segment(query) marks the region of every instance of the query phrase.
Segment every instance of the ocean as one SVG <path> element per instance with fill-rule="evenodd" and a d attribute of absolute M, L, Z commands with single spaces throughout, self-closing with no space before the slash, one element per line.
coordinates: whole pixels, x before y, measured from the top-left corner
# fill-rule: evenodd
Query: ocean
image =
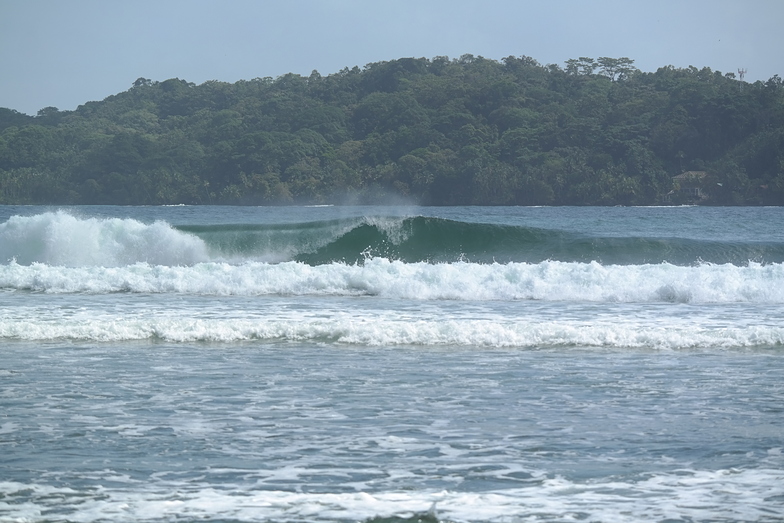
<path fill-rule="evenodd" d="M 28 207 L 0 206 L 0 522 L 570 522 L 772 522 L 784 519 L 784 208 L 651 207 L 643 208 L 414 207 Z"/>

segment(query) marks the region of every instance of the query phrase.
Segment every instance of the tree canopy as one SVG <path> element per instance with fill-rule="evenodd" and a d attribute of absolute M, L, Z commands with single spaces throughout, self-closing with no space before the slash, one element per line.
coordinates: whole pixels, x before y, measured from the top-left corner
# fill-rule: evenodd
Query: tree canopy
<path fill-rule="evenodd" d="M 401 197 L 432 205 L 650 205 L 693 201 L 710 204 L 784 204 L 784 83 L 777 75 L 765 82 L 748 83 L 710 69 L 663 67 L 652 73 L 638 71 L 630 58 L 580 57 L 559 65 L 543 65 L 526 55 L 495 60 L 465 54 L 458 58 L 404 58 L 347 69 L 325 76 L 318 73 L 196 85 L 178 78 L 160 81 L 138 78 L 127 91 L 65 111 L 46 106 L 33 117 L 0 107 L 0 204 L 246 204 L 379 202 Z M 699 172 L 698 187 L 687 187 L 675 176 L 688 171 Z"/>

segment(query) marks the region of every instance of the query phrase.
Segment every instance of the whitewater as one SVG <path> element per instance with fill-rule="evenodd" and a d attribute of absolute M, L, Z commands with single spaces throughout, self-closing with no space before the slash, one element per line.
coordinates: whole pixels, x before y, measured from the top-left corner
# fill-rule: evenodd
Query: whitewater
<path fill-rule="evenodd" d="M 784 383 L 784 211 L 778 208 L 187 207 L 0 207 L 0 521 L 456 521 L 777 521 L 784 518 Z"/>

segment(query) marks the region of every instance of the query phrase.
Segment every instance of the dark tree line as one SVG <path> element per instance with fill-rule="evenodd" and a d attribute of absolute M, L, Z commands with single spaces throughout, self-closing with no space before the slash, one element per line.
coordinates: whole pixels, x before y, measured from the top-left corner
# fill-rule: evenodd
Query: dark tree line
<path fill-rule="evenodd" d="M 307 77 L 294 74 L 229 83 L 212 81 L 197 85 L 176 78 L 158 82 L 139 77 L 129 90 L 66 112 L 48 106 L 32 116 L 0 108 L 0 203 L 85 204 L 250 204 L 378 202 L 401 196 L 431 205 L 621 205 L 681 203 L 694 197 L 672 178 L 685 171 L 698 171 L 702 204 L 784 204 L 784 84 L 777 75 L 766 82 L 748 83 L 710 69 L 663 67 L 652 73 L 639 72 L 629 58 L 569 59 L 564 66 L 543 65 L 525 55 L 495 61 L 466 54 L 459 58 L 404 58 L 322 76 L 316 71 Z"/>

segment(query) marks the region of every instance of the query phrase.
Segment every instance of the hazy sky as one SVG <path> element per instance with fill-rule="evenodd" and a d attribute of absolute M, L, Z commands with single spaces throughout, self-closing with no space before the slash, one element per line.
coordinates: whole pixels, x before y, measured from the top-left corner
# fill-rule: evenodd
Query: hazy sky
<path fill-rule="evenodd" d="M 639 69 L 651 72 L 664 65 L 707 67 L 725 72 L 747 69 L 746 81 L 766 80 L 775 74 L 784 77 L 784 0 L 385 0 L 0 0 L 0 105 L 33 115 L 42 107 L 53 106 L 65 110 L 127 90 L 139 76 L 160 81 L 175 77 L 199 84 L 208 80 L 234 81 L 294 72 L 308 76 L 314 68 L 324 76 L 348 67 L 404 57 L 458 56 L 468 53 L 498 60 L 509 55 L 529 55 L 543 64 L 562 64 L 567 58 L 607 56 L 632 58 Z"/>

